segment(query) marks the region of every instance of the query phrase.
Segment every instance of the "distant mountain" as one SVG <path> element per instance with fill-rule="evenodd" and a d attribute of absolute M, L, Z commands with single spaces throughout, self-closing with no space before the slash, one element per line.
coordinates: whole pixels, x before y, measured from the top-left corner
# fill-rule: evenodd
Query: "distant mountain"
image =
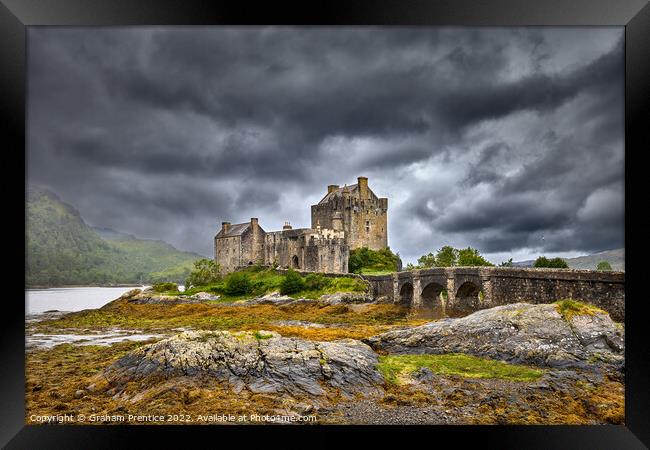
<path fill-rule="evenodd" d="M 572 269 L 596 269 L 597 264 L 602 261 L 608 261 L 614 271 L 625 271 L 625 248 L 610 250 L 596 253 L 589 255 L 570 258 L 563 258 Z M 512 262 L 515 267 L 532 267 L 534 263 L 534 260 L 527 260 L 525 261 Z"/>
<path fill-rule="evenodd" d="M 620 271 L 625 271 L 625 248 L 620 249 L 610 250 L 589 255 L 566 259 L 567 262 L 570 268 L 579 269 L 595 269 L 598 263 L 602 261 L 606 261 L 609 262 L 613 270 Z"/>
<path fill-rule="evenodd" d="M 110 241 L 115 241 L 136 240 L 137 238 L 133 235 L 113 230 L 114 229 L 99 227 L 91 227 L 102 239 Z"/>
<path fill-rule="evenodd" d="M 204 257 L 195 253 L 179 251 L 168 243 L 158 240 L 147 240 L 106 228 L 93 228 L 87 225 L 77 210 L 60 200 L 54 193 L 38 187 L 29 187 L 26 197 L 26 286 L 90 285 L 170 281 L 182 282 L 188 274 L 194 261 Z"/>

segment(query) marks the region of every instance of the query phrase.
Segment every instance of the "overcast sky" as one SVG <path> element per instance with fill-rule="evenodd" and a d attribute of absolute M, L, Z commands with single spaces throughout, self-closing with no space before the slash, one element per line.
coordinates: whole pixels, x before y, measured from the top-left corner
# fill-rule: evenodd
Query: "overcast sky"
<path fill-rule="evenodd" d="M 264 230 L 279 230 L 286 219 L 295 227 L 310 227 L 310 206 L 324 197 L 328 184 L 354 184 L 358 176 L 366 176 L 375 194 L 389 197 L 389 244 L 407 263 L 444 245 L 476 247 L 494 262 L 549 256 L 571 256 L 624 247 L 623 28 L 400 28 L 388 27 L 332 28 L 186 27 L 72 28 L 28 28 L 28 181 L 50 189 L 79 210 L 88 223 L 168 242 L 181 249 L 212 255 L 213 237 L 222 221 L 242 222 L 258 216 Z"/>

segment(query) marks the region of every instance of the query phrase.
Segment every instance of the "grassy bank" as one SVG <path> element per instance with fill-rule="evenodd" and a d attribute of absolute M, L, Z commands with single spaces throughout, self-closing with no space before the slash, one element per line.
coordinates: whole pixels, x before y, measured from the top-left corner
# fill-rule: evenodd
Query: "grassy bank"
<path fill-rule="evenodd" d="M 404 378 L 425 367 L 434 373 L 444 375 L 457 375 L 472 378 L 490 378 L 515 381 L 535 381 L 542 376 L 543 370 L 520 365 L 515 365 L 465 354 L 428 355 L 398 355 L 380 356 L 378 368 L 388 383 L 400 384 Z"/>
<path fill-rule="evenodd" d="M 222 301 L 233 301 L 262 295 L 277 292 L 297 298 L 316 299 L 325 294 L 353 292 L 361 293 L 366 291 L 367 285 L 357 277 L 343 277 L 329 278 L 317 273 L 301 276 L 297 272 L 289 273 L 281 273 L 274 269 L 258 266 L 257 265 L 225 275 L 220 280 L 207 285 L 192 287 L 183 292 L 175 290 L 162 291 L 168 295 L 190 295 L 200 292 L 207 292 L 219 295 Z M 286 278 L 291 278 L 290 283 Z"/>

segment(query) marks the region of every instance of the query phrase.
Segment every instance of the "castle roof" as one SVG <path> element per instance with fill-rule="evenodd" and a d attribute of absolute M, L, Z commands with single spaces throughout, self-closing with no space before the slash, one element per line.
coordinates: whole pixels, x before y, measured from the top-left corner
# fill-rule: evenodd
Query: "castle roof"
<path fill-rule="evenodd" d="M 338 197 L 342 196 L 343 189 L 347 189 L 352 193 L 356 192 L 358 189 L 358 184 L 354 184 L 348 186 L 340 187 L 327 194 L 326 195 L 319 203 L 319 205 L 325 204 L 327 203 L 336 197 Z"/>
<path fill-rule="evenodd" d="M 216 236 L 217 238 L 226 237 L 233 237 L 242 235 L 251 225 L 250 221 L 245 223 L 237 224 L 230 224 L 228 231 L 224 233 L 223 229 L 218 232 Z"/>

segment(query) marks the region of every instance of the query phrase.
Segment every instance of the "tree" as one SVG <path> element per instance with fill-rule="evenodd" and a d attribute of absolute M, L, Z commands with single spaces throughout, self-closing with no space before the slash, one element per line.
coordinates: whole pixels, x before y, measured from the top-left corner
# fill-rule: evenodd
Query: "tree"
<path fill-rule="evenodd" d="M 435 257 L 431 252 L 418 258 L 418 264 L 417 268 L 440 267 L 469 266 L 493 266 L 493 264 L 480 255 L 479 250 L 469 247 L 462 249 L 456 249 L 450 246 L 444 246 L 438 250 Z"/>
<path fill-rule="evenodd" d="M 429 253 L 418 258 L 418 267 L 425 268 L 431 267 L 435 267 L 436 265 L 436 257 L 430 251 Z M 409 265 L 411 269 L 415 267 L 411 264 L 407 265 L 407 269 Z"/>
<path fill-rule="evenodd" d="M 611 271 L 613 270 L 609 262 L 607 261 L 600 261 L 597 265 L 596 270 L 601 271 Z"/>
<path fill-rule="evenodd" d="M 220 281 L 221 277 L 219 272 L 221 267 L 214 260 L 203 258 L 205 259 L 200 259 L 194 262 L 193 268 L 185 282 L 185 288 L 188 289 L 191 287 L 205 286 Z"/>
<path fill-rule="evenodd" d="M 483 257 L 479 254 L 478 250 L 470 247 L 464 249 L 458 250 L 458 255 L 457 266 L 493 266 L 493 264 L 488 261 Z"/>
<path fill-rule="evenodd" d="M 561 258 L 553 258 L 549 259 L 544 256 L 539 256 L 535 261 L 533 267 L 538 268 L 568 268 L 566 261 Z"/>
<path fill-rule="evenodd" d="M 450 246 L 443 246 L 436 254 L 435 262 L 436 267 L 451 267 L 457 265 L 458 255 L 458 250 Z"/>
<path fill-rule="evenodd" d="M 305 281 L 299 273 L 294 270 L 290 268 L 287 272 L 285 276 L 280 285 L 280 293 L 284 295 L 296 293 L 301 291 L 305 289 Z"/>
<path fill-rule="evenodd" d="M 348 262 L 348 270 L 353 273 L 361 273 L 364 269 L 367 271 L 376 271 L 389 272 L 396 271 L 400 263 L 399 255 L 393 253 L 388 247 L 380 250 L 372 250 L 366 247 L 351 250 Z"/>
<path fill-rule="evenodd" d="M 511 257 L 508 261 L 505 261 L 500 264 L 500 267 L 513 267 L 513 262 Z"/>

